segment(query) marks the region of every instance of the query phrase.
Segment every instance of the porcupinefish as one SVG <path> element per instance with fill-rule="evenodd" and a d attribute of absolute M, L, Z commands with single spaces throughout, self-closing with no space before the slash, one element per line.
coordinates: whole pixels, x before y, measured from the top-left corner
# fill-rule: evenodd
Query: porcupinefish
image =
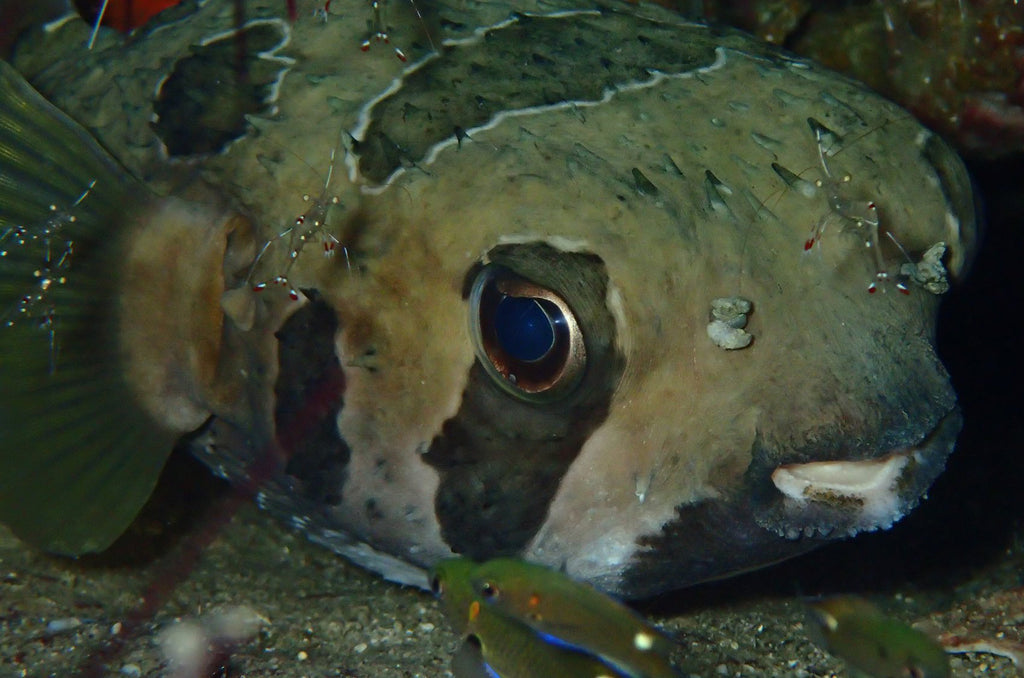
<path fill-rule="evenodd" d="M 736 32 L 691 22 L 659 7 L 598 0 L 540 2 L 390 6 L 365 33 L 364 6 L 288 23 L 279 2 L 247 3 L 245 77 L 210 75 L 219 47 L 234 56 L 239 39 L 231 2 L 182 3 L 127 44 L 102 34 L 91 53 L 80 50 L 89 28 L 77 20 L 49 27 L 19 51 L 17 64 L 53 106 L 4 65 L 0 117 L 0 385 L 0 518 L 30 544 L 72 555 L 102 548 L 122 531 L 145 499 L 173 445 L 184 440 L 215 472 L 238 483 L 259 483 L 258 501 L 321 544 L 396 581 L 427 586 L 426 568 L 456 553 L 480 560 L 502 555 L 537 561 L 620 596 L 643 596 L 775 562 L 833 539 L 888 527 L 913 507 L 942 469 L 962 423 L 954 393 L 933 346 L 940 293 L 967 269 L 976 233 L 970 180 L 956 154 L 903 111 L 856 83 Z M 245 123 L 236 135 L 221 121 L 233 117 Z"/>

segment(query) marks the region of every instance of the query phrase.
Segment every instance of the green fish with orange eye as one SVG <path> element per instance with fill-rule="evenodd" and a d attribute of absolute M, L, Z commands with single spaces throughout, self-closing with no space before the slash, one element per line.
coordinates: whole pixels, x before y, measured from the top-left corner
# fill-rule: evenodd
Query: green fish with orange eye
<path fill-rule="evenodd" d="M 676 675 L 671 667 L 669 656 L 674 646 L 674 642 L 628 607 L 593 588 L 543 566 L 512 558 L 497 558 L 481 564 L 473 570 L 470 578 L 473 591 L 489 605 L 519 619 L 539 634 L 555 637 L 569 645 L 591 653 L 630 676 L 650 678 L 667 678 Z"/>
<path fill-rule="evenodd" d="M 531 678 L 537 676 L 556 676 L 568 678 L 633 678 L 613 669 L 596 657 L 543 637 L 521 621 L 481 601 L 471 586 L 471 575 L 477 564 L 467 558 L 455 558 L 442 561 L 431 571 L 431 587 L 442 602 L 450 622 L 464 639 L 452 660 L 451 669 L 456 678 Z"/>
<path fill-rule="evenodd" d="M 669 657 L 673 644 L 671 640 L 624 605 L 590 587 L 545 567 L 510 558 L 499 558 L 478 565 L 467 559 L 446 560 L 438 565 L 432 578 L 432 587 L 445 603 L 457 629 L 461 632 L 483 623 L 498 631 L 501 620 L 527 628 L 533 642 L 579 655 L 595 658 L 604 666 L 606 674 L 627 676 L 631 678 L 669 678 L 677 675 L 671 666 Z M 511 645 L 511 639 L 496 634 L 495 639 Z M 484 656 L 488 637 L 480 639 Z"/>
<path fill-rule="evenodd" d="M 467 633 L 452 662 L 452 672 L 458 678 L 534 678 L 538 676 L 566 678 L 635 678 L 631 675 L 621 673 L 593 656 L 539 637 L 531 628 L 477 600 L 473 600 L 466 609 Z"/>
<path fill-rule="evenodd" d="M 844 595 L 821 599 L 810 604 L 813 627 L 818 633 L 820 642 L 828 651 L 844 660 L 852 674 L 877 678 L 948 678 L 951 674 L 948 658 L 941 645 L 927 634 L 885 614 L 873 604 L 859 597 Z"/>

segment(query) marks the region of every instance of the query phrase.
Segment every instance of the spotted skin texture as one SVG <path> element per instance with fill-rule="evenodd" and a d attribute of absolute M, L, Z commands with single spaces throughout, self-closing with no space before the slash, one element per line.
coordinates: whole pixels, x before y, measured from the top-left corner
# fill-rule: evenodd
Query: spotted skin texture
<path fill-rule="evenodd" d="M 941 240 L 950 278 L 964 275 L 973 250 L 974 208 L 965 171 L 954 154 L 903 111 L 850 81 L 734 32 L 693 24 L 656 7 L 595 3 L 465 9 L 436 4 L 438 55 L 429 56 L 417 17 L 396 11 L 392 40 L 409 48 L 405 65 L 386 49 L 360 51 L 364 22 L 345 17 L 276 23 L 280 2 L 247 3 L 248 13 L 280 29 L 283 42 L 272 55 L 284 69 L 271 112 L 249 116 L 250 132 L 218 155 L 168 165 L 151 125 L 153 91 L 177 57 L 231 27 L 230 3 L 213 2 L 127 46 L 102 41 L 95 53 L 60 56 L 79 26 L 69 24 L 23 52 L 19 65 L 45 94 L 82 123 L 134 173 L 188 197 L 195 172 L 252 219 L 267 247 L 248 279 L 235 279 L 225 297 L 219 388 L 207 398 L 215 419 L 197 442 L 197 453 L 222 475 L 239 480 L 259 451 L 280 443 L 291 461 L 264 483 L 259 502 L 325 545 L 395 580 L 425 585 L 424 568 L 455 553 L 522 556 L 623 596 L 643 596 L 775 562 L 834 538 L 887 526 L 915 504 L 944 465 L 961 424 L 956 398 L 932 345 L 938 297 L 912 285 L 908 295 L 881 279 L 874 295 L 866 290 L 878 273 L 859 206 L 873 204 L 887 273 Z M 580 382 L 556 398 L 524 399 L 485 368 L 471 292 L 481 270 L 496 265 L 558 297 L 577 317 L 587 358 Z M 824 492 L 813 500 L 779 492 L 774 472 L 819 461 L 897 460 L 899 470 L 874 513 L 867 498 Z M 727 352 L 706 334 L 712 299 L 737 296 L 751 301 L 749 348 Z M 309 403 L 318 437 L 296 440 L 296 423 L 321 367 L 335 379 L 328 398 Z M 303 195 L 335 198 L 320 229 L 281 236 L 309 206 Z M 251 283 L 285 275 L 300 299 L 290 300 L 284 285 L 253 293 Z M 291 322 L 312 307 L 334 320 Z M 826 217 L 818 245 L 805 252 L 807 236 Z M 296 418 L 278 416 L 286 391 Z"/>

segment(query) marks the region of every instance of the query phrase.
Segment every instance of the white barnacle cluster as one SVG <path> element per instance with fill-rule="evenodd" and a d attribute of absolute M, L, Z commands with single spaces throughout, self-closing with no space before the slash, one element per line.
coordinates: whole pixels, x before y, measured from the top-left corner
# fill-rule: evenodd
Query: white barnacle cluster
<path fill-rule="evenodd" d="M 707 328 L 707 334 L 714 344 L 726 350 L 732 350 L 745 348 L 751 344 L 753 336 L 745 330 L 749 314 L 752 310 L 752 302 L 742 297 L 734 296 L 713 299 L 711 303 L 711 318 Z"/>
<path fill-rule="evenodd" d="M 913 281 L 927 291 L 936 295 L 940 295 L 948 291 L 950 287 L 947 270 L 942 261 L 948 245 L 941 241 L 935 243 L 926 250 L 919 261 L 915 263 L 904 263 L 901 268 L 901 275 Z"/>

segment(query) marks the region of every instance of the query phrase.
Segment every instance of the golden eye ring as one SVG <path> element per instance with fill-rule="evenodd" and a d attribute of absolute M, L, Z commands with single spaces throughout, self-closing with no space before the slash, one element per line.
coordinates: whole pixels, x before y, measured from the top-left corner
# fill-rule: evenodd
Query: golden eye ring
<path fill-rule="evenodd" d="M 486 267 L 478 274 L 470 295 L 471 329 L 478 358 L 484 369 L 507 391 L 526 400 L 549 401 L 564 395 L 580 382 L 586 366 L 586 351 L 582 330 L 574 312 L 562 296 L 553 290 L 518 276 L 504 267 L 492 265 Z"/>

